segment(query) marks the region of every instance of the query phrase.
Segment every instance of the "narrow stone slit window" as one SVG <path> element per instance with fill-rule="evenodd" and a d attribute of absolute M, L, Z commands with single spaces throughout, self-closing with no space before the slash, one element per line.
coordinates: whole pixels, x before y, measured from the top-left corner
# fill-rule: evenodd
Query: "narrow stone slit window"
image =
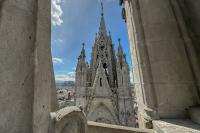
<path fill-rule="evenodd" d="M 102 87 L 102 78 L 100 78 L 100 87 Z"/>
<path fill-rule="evenodd" d="M 124 80 L 122 75 L 122 86 L 123 84 L 123 80 Z"/>

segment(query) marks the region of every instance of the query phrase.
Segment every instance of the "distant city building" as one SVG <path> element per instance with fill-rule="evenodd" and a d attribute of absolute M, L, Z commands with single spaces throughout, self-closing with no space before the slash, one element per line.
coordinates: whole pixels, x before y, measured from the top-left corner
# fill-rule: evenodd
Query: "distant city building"
<path fill-rule="evenodd" d="M 61 88 L 57 88 L 57 99 L 59 104 L 59 108 L 63 108 L 69 106 L 73 106 L 75 105 L 74 100 L 74 94 L 75 92 L 73 91 L 75 90 L 70 87 L 69 88 L 65 86 L 66 87 L 62 86 Z"/>
<path fill-rule="evenodd" d="M 129 126 L 135 126 L 135 117 L 134 113 L 131 87 L 130 78 L 129 72 L 130 73 L 129 67 L 126 60 L 126 56 L 122 49 L 122 45 L 119 38 L 119 43 L 117 57 L 114 49 L 114 45 L 112 41 L 111 33 L 107 34 L 104 18 L 103 8 L 103 4 L 101 4 L 102 9 L 101 16 L 100 26 L 98 35 L 96 36 L 94 45 L 92 48 L 91 58 L 90 65 L 86 62 L 86 58 L 85 54 L 84 43 L 80 56 L 78 57 L 78 61 L 76 71 L 76 92 L 75 101 L 77 106 L 82 106 L 83 109 L 88 119 L 88 120 L 105 123 L 122 125 Z"/>

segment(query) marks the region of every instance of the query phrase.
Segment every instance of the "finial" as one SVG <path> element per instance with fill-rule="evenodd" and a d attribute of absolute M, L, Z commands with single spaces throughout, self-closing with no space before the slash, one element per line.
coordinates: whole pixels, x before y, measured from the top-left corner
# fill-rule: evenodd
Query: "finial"
<path fill-rule="evenodd" d="M 103 10 L 103 0 L 101 0 L 101 16 L 103 16 L 104 15 Z"/>
<path fill-rule="evenodd" d="M 83 41 L 82 46 L 84 49 L 85 44 Z"/>
<path fill-rule="evenodd" d="M 121 40 L 119 37 L 118 40 L 119 44 Z"/>

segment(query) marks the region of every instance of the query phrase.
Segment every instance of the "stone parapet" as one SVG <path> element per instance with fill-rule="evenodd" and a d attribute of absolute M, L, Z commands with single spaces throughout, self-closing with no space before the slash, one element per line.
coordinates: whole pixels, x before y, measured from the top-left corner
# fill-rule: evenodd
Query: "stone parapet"
<path fill-rule="evenodd" d="M 153 124 L 155 133 L 200 133 L 200 125 L 196 124 L 189 120 L 185 119 L 165 119 L 161 120 L 157 120 L 153 121 Z"/>
<path fill-rule="evenodd" d="M 143 129 L 135 128 L 127 127 L 116 125 L 107 124 L 94 122 L 90 121 L 88 121 L 88 128 L 87 133 L 153 133 L 153 130 L 147 129 Z"/>

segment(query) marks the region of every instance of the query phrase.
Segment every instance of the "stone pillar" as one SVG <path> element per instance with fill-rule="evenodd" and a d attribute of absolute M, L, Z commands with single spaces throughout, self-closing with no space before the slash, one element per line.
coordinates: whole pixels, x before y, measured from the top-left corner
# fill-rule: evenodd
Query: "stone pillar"
<path fill-rule="evenodd" d="M 144 110 L 150 110 L 156 107 L 156 96 L 154 88 L 152 84 L 150 84 L 152 81 L 152 77 L 150 69 L 150 64 L 147 49 L 145 43 L 144 33 L 143 28 L 141 21 L 140 10 L 139 12 L 138 1 L 133 0 L 135 1 L 125 1 L 124 4 L 126 11 L 127 22 L 129 38 L 129 42 L 131 54 L 131 58 L 133 69 L 133 74 L 134 84 L 136 91 L 137 100 L 138 106 L 138 112 L 139 112 L 138 116 L 138 120 L 140 123 L 140 127 L 145 127 L 144 122 L 145 124 L 145 119 L 149 119 Z M 143 83 L 145 82 L 146 84 Z"/>
<path fill-rule="evenodd" d="M 34 69 L 34 90 L 33 121 L 33 132 L 36 133 L 47 133 L 49 129 L 50 116 L 50 112 L 56 111 L 57 109 L 57 103 L 55 82 L 54 78 L 52 61 L 51 52 L 51 0 L 38 0 L 37 7 L 36 33 L 36 37 L 34 53 L 34 64 L 35 62 Z"/>
<path fill-rule="evenodd" d="M 0 133 L 32 133 L 33 110 L 34 88 L 34 53 L 36 29 L 36 4 L 37 4 L 35 0 L 19 0 L 21 1 L 13 0 L 0 0 Z"/>
<path fill-rule="evenodd" d="M 199 100 L 197 84 L 195 83 L 195 79 L 187 52 L 185 43 L 182 37 L 182 32 L 179 25 L 180 20 L 181 14 L 178 14 L 178 9 L 173 1 L 169 0 L 124 0 L 124 4 L 126 13 L 126 19 L 128 27 L 129 41 L 131 52 L 131 57 L 133 65 L 133 71 L 138 107 L 140 127 L 151 127 L 150 121 L 153 119 L 164 118 L 180 118 L 188 116 L 186 110 L 191 106 L 198 104 Z"/>
<path fill-rule="evenodd" d="M 0 133 L 47 133 L 48 131 L 50 119 L 50 112 L 56 110 L 56 102 L 55 83 L 53 73 L 50 48 L 51 26 L 51 11 L 50 0 L 0 0 Z"/>

